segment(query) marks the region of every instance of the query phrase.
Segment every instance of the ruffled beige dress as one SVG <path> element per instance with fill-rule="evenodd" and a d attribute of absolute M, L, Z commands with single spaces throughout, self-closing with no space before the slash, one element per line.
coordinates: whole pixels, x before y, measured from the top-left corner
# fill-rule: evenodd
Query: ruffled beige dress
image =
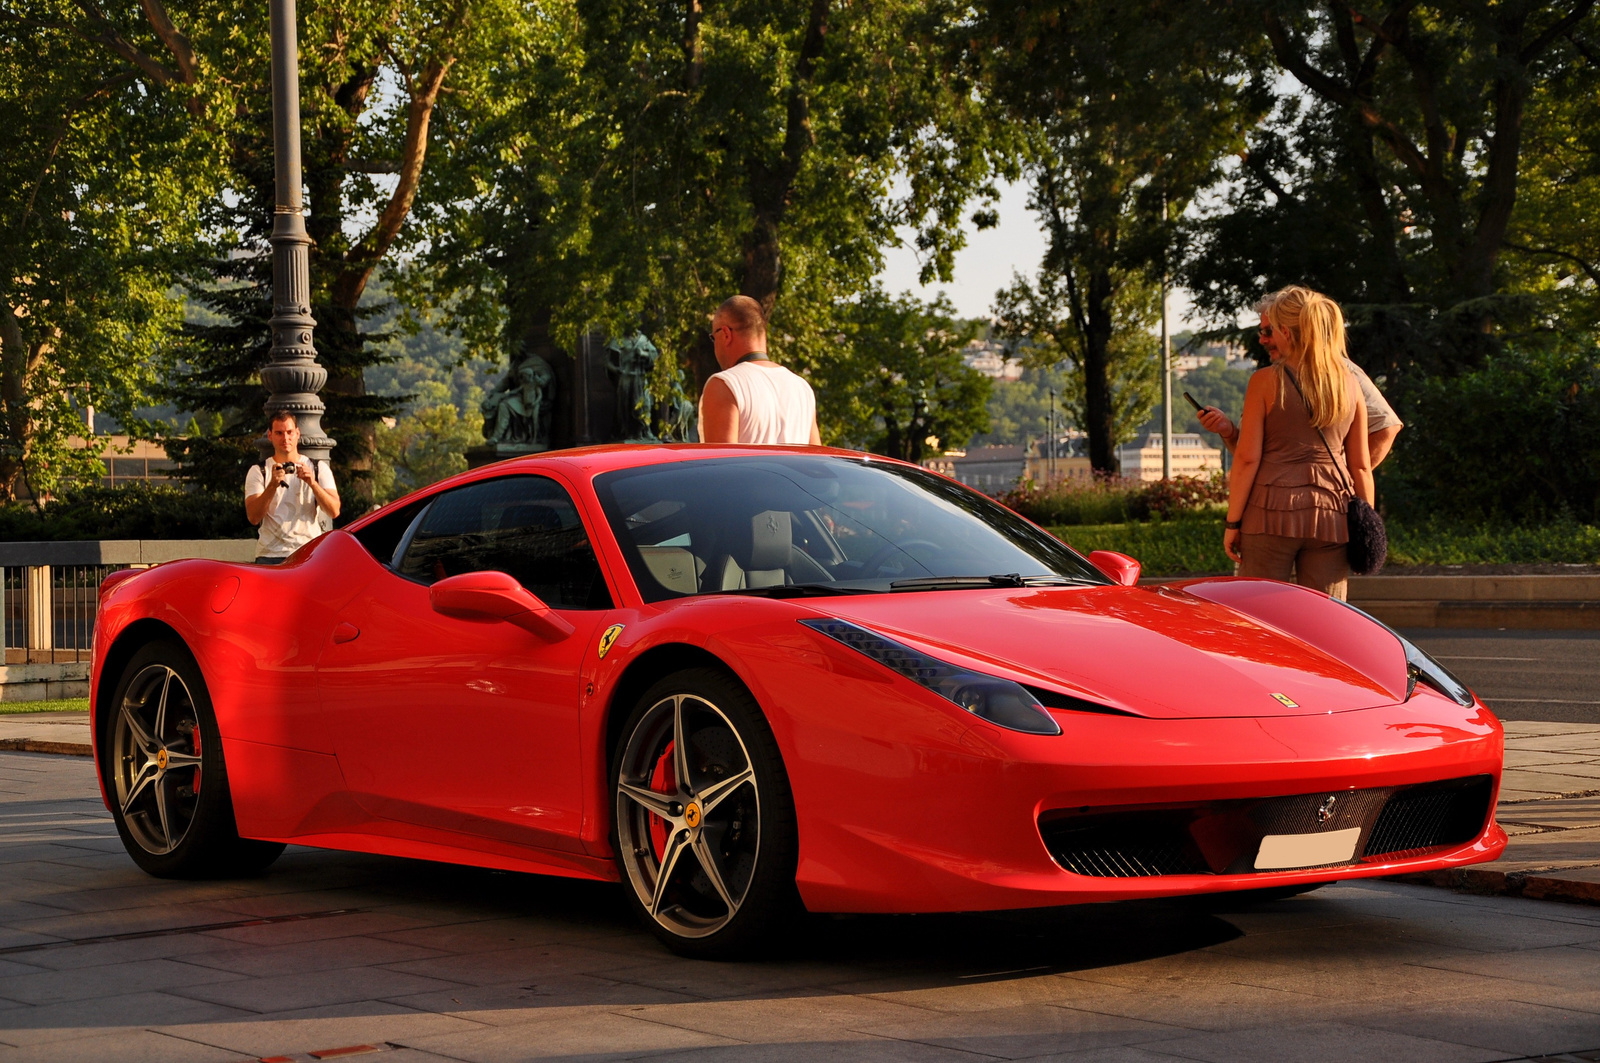
<path fill-rule="evenodd" d="M 1348 543 L 1347 507 L 1350 493 L 1346 486 L 1344 440 L 1356 415 L 1353 406 L 1341 421 L 1327 427 L 1320 433 L 1311 424 L 1308 408 L 1280 365 L 1259 371 L 1273 373 L 1276 396 L 1265 417 L 1262 460 L 1242 518 L 1241 532 L 1338 543 Z"/>

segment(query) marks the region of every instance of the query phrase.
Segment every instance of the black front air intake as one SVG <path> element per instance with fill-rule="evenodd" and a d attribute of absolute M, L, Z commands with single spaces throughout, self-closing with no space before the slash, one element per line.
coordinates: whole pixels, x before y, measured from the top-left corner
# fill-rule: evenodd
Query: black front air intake
<path fill-rule="evenodd" d="M 1200 803 L 1188 806 L 1056 809 L 1041 814 L 1038 824 L 1041 837 L 1055 861 L 1065 870 L 1088 877 L 1123 878 L 1192 874 L 1252 874 L 1264 837 L 1360 829 L 1352 863 L 1462 844 L 1479 835 L 1488 819 L 1493 788 L 1492 776 L 1481 775 L 1412 787 L 1351 790 Z"/>
<path fill-rule="evenodd" d="M 1466 843 L 1481 831 L 1488 815 L 1493 786 L 1492 777 L 1485 775 L 1397 791 L 1385 804 L 1372 830 L 1365 852 L 1368 857 Z"/>
<path fill-rule="evenodd" d="M 1041 823 L 1041 832 L 1052 855 L 1064 868 L 1077 874 L 1094 877 L 1141 877 L 1181 874 L 1206 874 L 1210 869 L 1188 832 L 1190 816 L 1183 810 L 1121 812 L 1102 816 L 1078 816 Z"/>

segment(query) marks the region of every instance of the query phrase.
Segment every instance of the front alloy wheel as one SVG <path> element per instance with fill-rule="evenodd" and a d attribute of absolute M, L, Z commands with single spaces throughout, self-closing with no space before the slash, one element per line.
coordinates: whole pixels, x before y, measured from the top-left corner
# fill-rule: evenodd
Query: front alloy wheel
<path fill-rule="evenodd" d="M 677 952 L 702 957 L 736 956 L 768 937 L 794 908 L 795 829 L 792 802 L 775 742 L 748 693 L 718 672 L 694 669 L 659 683 L 642 699 L 626 727 L 613 772 L 618 859 L 636 908 L 659 937 Z"/>

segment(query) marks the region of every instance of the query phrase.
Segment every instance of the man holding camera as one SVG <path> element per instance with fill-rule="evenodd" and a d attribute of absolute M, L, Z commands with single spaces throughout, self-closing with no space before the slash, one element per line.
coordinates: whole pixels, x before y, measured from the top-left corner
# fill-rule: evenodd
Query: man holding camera
<path fill-rule="evenodd" d="M 340 514 L 340 500 L 327 462 L 314 462 L 298 453 L 300 434 L 295 414 L 287 410 L 275 410 L 270 418 L 268 436 L 274 448 L 273 458 L 250 469 L 245 483 L 245 504 L 248 520 L 260 528 L 255 563 L 280 564 L 300 547 L 325 531 L 319 519 L 324 515 L 329 523 Z"/>

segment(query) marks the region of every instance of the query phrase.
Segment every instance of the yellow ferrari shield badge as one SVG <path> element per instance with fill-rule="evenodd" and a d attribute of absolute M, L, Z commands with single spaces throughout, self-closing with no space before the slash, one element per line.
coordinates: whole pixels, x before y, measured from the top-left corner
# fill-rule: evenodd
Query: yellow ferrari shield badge
<path fill-rule="evenodd" d="M 612 647 L 624 629 L 624 624 L 613 624 L 602 633 L 598 645 L 598 658 L 603 659 Z"/>
<path fill-rule="evenodd" d="M 1297 703 L 1284 694 L 1280 693 L 1271 693 L 1270 696 L 1285 706 L 1291 708 L 1295 708 L 1299 707 Z M 602 649 L 602 657 L 604 652 Z"/>

